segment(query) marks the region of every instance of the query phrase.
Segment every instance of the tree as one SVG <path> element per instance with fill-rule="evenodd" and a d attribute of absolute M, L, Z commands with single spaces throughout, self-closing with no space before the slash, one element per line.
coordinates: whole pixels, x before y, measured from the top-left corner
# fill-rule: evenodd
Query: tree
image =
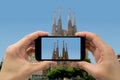
<path fill-rule="evenodd" d="M 58 69 L 53 69 L 52 71 L 47 74 L 47 76 L 50 80 L 53 79 L 51 80 L 56 79 L 60 79 L 58 78 L 63 79 L 66 74 L 66 70 L 63 68 L 56 68 Z"/>
<path fill-rule="evenodd" d="M 53 69 L 52 71 L 47 74 L 47 77 L 50 79 L 63 79 L 64 77 L 69 78 L 78 77 L 76 76 L 84 77 L 88 74 L 87 73 L 81 69 L 79 68 L 71 68 L 67 69 L 61 68 L 56 68 L 58 69 Z"/>
<path fill-rule="evenodd" d="M 71 68 L 67 69 L 63 68 L 57 68 L 55 69 L 54 69 L 47 74 L 47 76 L 50 80 L 61 79 L 63 80 L 64 77 L 69 78 L 76 78 L 78 75 L 80 78 L 80 80 L 95 80 L 95 78 L 94 78 L 85 71 L 79 68 Z M 83 61 L 91 62 L 89 58 L 87 58 Z"/>

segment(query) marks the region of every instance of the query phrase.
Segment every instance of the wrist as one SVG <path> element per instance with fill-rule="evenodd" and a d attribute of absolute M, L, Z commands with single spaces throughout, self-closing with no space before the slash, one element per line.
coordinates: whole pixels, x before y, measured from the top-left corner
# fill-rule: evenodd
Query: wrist
<path fill-rule="evenodd" d="M 10 80 L 10 76 L 8 74 L 8 77 L 5 73 L 1 72 L 0 73 L 0 80 Z"/>
<path fill-rule="evenodd" d="M 23 77 L 18 77 L 14 75 L 13 77 L 13 75 L 1 72 L 0 73 L 0 80 L 28 80 L 28 78 L 24 79 Z"/>

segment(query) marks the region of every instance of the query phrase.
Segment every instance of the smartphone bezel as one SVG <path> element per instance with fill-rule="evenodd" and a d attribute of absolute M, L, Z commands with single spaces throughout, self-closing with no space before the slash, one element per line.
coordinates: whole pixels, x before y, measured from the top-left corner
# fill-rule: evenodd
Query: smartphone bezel
<path fill-rule="evenodd" d="M 35 41 L 35 59 L 38 61 L 83 61 L 85 58 L 85 38 L 84 37 L 76 36 L 42 36 L 38 37 Z M 81 51 L 80 49 L 81 53 L 80 51 L 81 54 L 80 59 L 70 59 L 66 60 L 56 59 L 42 59 L 41 56 L 42 49 L 41 44 L 42 38 L 81 38 L 80 47 L 81 45 Z"/>

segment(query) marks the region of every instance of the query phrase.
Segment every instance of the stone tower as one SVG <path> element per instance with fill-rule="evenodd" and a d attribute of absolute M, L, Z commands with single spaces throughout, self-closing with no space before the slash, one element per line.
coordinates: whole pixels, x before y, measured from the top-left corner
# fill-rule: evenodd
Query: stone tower
<path fill-rule="evenodd" d="M 57 60 L 58 59 L 62 60 L 66 60 L 70 58 L 69 57 L 67 47 L 67 42 L 66 45 L 66 50 L 65 47 L 64 40 L 63 43 L 62 52 L 63 53 L 59 54 L 58 41 L 57 42 L 57 46 L 54 42 L 54 47 L 52 55 L 52 59 Z M 56 45 L 56 46 L 55 47 L 55 45 Z"/>
<path fill-rule="evenodd" d="M 77 32 L 76 21 L 76 17 L 74 12 L 73 14 L 73 24 L 72 29 L 73 27 L 72 31 L 73 29 L 73 36 L 74 34 L 75 33 Z"/>
<path fill-rule="evenodd" d="M 70 11 L 70 7 L 68 10 L 68 36 L 73 36 L 74 33 L 73 32 L 72 23 Z"/>
<path fill-rule="evenodd" d="M 58 19 L 57 32 L 57 36 L 62 36 L 63 35 L 62 26 L 61 13 L 61 8 L 59 8 L 59 14 Z"/>
<path fill-rule="evenodd" d="M 68 12 L 68 29 L 66 30 L 62 28 L 62 24 L 61 13 L 61 7 L 59 10 L 58 21 L 57 25 L 56 23 L 56 12 L 54 12 L 54 18 L 52 26 L 52 36 L 75 36 L 73 35 L 77 32 L 76 23 L 76 18 L 74 12 L 73 15 L 73 19 L 72 21 L 70 9 L 69 7 Z M 72 22 L 73 22 L 73 23 L 72 24 Z"/>
<path fill-rule="evenodd" d="M 52 28 L 52 35 L 55 36 L 56 36 L 56 12 L 54 12 L 54 18 Z"/>
<path fill-rule="evenodd" d="M 65 50 L 66 55 L 65 58 L 68 59 L 69 59 L 68 51 L 67 46 L 67 42 L 66 44 L 66 52 Z"/>

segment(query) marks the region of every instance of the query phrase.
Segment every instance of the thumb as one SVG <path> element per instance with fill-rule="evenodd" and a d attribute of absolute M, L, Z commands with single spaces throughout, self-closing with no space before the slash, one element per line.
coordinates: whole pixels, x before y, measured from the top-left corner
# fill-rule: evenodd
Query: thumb
<path fill-rule="evenodd" d="M 33 63 L 31 65 L 31 71 L 32 73 L 42 70 L 44 70 L 50 67 L 50 66 L 55 64 L 55 62 L 49 61 L 41 61 L 43 62 Z"/>
<path fill-rule="evenodd" d="M 89 73 L 89 74 L 94 75 L 95 70 L 95 66 L 93 64 L 83 61 L 79 62 L 76 64 L 82 69 L 83 69 Z"/>

